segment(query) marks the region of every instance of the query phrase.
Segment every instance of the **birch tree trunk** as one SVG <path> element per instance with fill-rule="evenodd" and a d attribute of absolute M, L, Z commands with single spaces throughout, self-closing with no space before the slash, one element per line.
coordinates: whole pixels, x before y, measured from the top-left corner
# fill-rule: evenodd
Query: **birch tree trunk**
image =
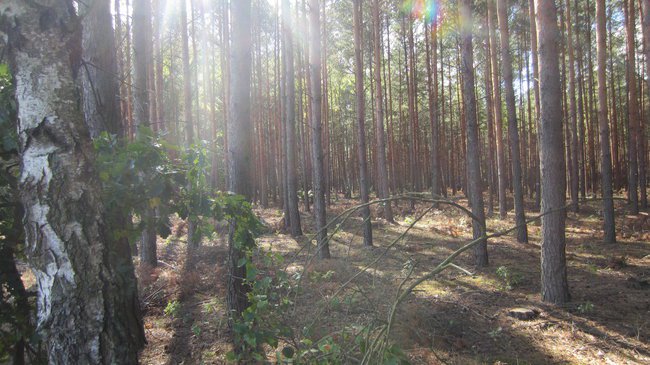
<path fill-rule="evenodd" d="M 88 129 L 84 123 L 83 113 L 77 101 L 75 79 L 80 71 L 80 39 L 71 31 L 78 22 L 71 3 L 63 0 L 38 5 L 20 0 L 4 1 L 0 7 L 0 29 L 8 29 L 10 65 L 16 81 L 19 123 L 19 143 L 22 154 L 20 182 L 21 198 L 25 211 L 26 253 L 38 284 L 37 311 L 37 324 L 51 364 L 90 363 L 94 364 L 137 363 L 137 353 L 144 343 L 144 336 L 132 267 L 123 260 L 130 252 L 120 252 L 120 246 L 114 245 L 100 197 L 100 184 L 93 167 L 93 150 Z"/>

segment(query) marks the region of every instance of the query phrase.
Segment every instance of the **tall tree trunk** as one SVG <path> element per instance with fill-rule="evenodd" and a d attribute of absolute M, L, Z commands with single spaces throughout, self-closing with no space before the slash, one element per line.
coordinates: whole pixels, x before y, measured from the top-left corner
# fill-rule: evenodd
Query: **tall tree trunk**
<path fill-rule="evenodd" d="M 12 29 L 11 34 L 3 34 L 15 46 L 9 47 L 9 58 L 16 85 L 18 106 L 19 136 L 30 136 L 19 140 L 22 157 L 20 181 L 22 202 L 24 207 L 28 260 L 38 283 L 37 320 L 50 363 L 92 363 L 96 364 L 137 363 L 137 353 L 144 343 L 144 334 L 135 290 L 136 286 L 128 252 L 112 241 L 109 227 L 105 221 L 99 180 L 93 167 L 94 155 L 89 132 L 76 98 L 77 92 L 74 79 L 80 71 L 81 59 L 72 51 L 81 49 L 80 39 L 73 33 L 77 20 L 70 2 L 63 1 L 38 5 L 20 0 L 11 0 L 0 5 L 1 29 Z"/>
<path fill-rule="evenodd" d="M 116 135 L 121 143 L 125 137 L 125 130 L 120 121 L 121 117 L 118 97 L 120 93 L 118 80 L 115 76 L 117 72 L 117 68 L 115 43 L 110 10 L 110 0 L 95 0 L 94 4 L 80 5 L 78 12 L 82 20 L 82 68 L 78 74 L 81 81 L 83 113 L 85 123 L 90 133 L 91 139 L 97 137 L 100 133 L 105 132 Z M 115 272 L 117 279 L 126 285 L 122 293 L 122 299 L 133 312 L 133 319 L 138 323 L 142 323 L 136 282 L 131 254 L 131 247 L 128 237 L 116 237 L 112 243 L 114 252 L 119 254 L 111 257 L 115 265 L 121 269 Z M 123 212 L 117 207 L 107 208 L 105 223 L 109 231 L 122 230 L 131 225 L 131 217 Z M 143 332 L 137 332 L 134 338 L 142 346 L 145 340 Z"/>
<path fill-rule="evenodd" d="M 430 141 L 431 155 L 431 191 L 434 198 L 440 195 L 439 180 L 438 131 L 437 89 L 437 29 L 437 19 L 432 19 L 430 25 L 431 39 L 429 43 L 427 28 L 425 26 L 425 33 L 427 64 L 427 78 L 429 109 L 429 113 L 431 132 Z"/>
<path fill-rule="evenodd" d="M 502 124 L 503 124 L 502 113 L 501 88 L 498 69 L 496 30 L 494 24 L 496 13 L 495 4 L 495 0 L 488 0 L 488 24 L 490 51 L 492 70 L 493 103 L 494 107 L 495 138 L 497 154 L 498 186 L 499 214 L 502 220 L 507 216 L 507 198 L 506 194 L 507 180 L 506 163 L 504 154 Z"/>
<path fill-rule="evenodd" d="M 573 42 L 573 29 L 571 9 L 571 0 L 566 0 L 566 19 L 567 39 L 569 78 L 569 90 L 568 90 L 570 139 L 570 154 L 571 158 L 570 171 L 570 186 L 571 208 L 574 212 L 578 212 L 579 208 L 578 199 L 579 201 L 579 171 L 577 118 L 576 95 L 575 88 L 576 90 L 575 64 Z"/>
<path fill-rule="evenodd" d="M 188 24 L 187 17 L 186 2 L 183 1 L 179 3 L 180 9 L 180 28 L 182 44 L 183 85 L 184 112 L 186 139 L 186 144 L 189 148 L 194 142 L 194 129 L 192 117 L 192 107 L 193 103 L 192 96 L 192 74 L 190 66 L 190 61 L 188 35 Z"/>
<path fill-rule="evenodd" d="M 498 0 L 498 20 L 500 31 L 501 50 L 502 60 L 502 70 L 504 81 L 506 104 L 508 119 L 508 130 L 510 146 L 510 154 L 512 169 L 512 182 L 514 193 L 515 223 L 518 227 L 517 232 L 517 238 L 518 242 L 524 243 L 528 242 L 527 228 L 526 224 L 522 182 L 522 174 L 519 139 L 513 83 L 512 61 L 509 43 L 508 11 L 507 0 Z"/>
<path fill-rule="evenodd" d="M 252 174 L 251 167 L 253 163 L 251 154 L 252 144 L 252 124 L 250 107 L 251 79 L 251 49 L 252 39 L 251 32 L 251 0 L 238 0 L 231 3 L 232 19 L 231 17 L 232 35 L 230 51 L 229 110 L 229 120 L 232 121 L 228 130 L 230 142 L 228 146 L 229 182 L 229 191 L 239 194 L 250 200 L 252 193 Z M 231 321 L 238 320 L 248 305 L 247 295 L 249 288 L 244 282 L 246 268 L 237 264 L 244 254 L 233 241 L 237 223 L 235 218 L 230 224 L 229 237 L 228 269 L 229 271 L 227 300 L 228 310 L 232 315 Z"/>
<path fill-rule="evenodd" d="M 297 190 L 295 146 L 295 79 L 294 68 L 292 24 L 289 6 L 289 0 L 282 0 L 283 32 L 284 39 L 283 48 L 285 91 L 285 113 L 286 159 L 287 181 L 286 188 L 287 204 L 290 217 L 290 231 L 292 236 L 295 237 L 302 235 L 298 203 Z"/>
<path fill-rule="evenodd" d="M 472 33 L 472 0 L 462 0 L 460 7 L 461 41 L 461 50 L 462 66 L 461 71 L 463 79 L 462 85 L 464 98 L 467 139 L 467 191 L 473 213 L 480 221 L 473 221 L 473 234 L 475 240 L 485 234 L 485 222 L 481 183 L 479 140 L 479 134 L 476 113 L 476 99 L 474 91 L 474 81 Z M 488 266 L 487 240 L 483 239 L 481 243 L 475 246 L 475 262 L 478 267 Z"/>
<path fill-rule="evenodd" d="M 638 102 L 635 59 L 636 55 L 635 34 L 635 11 L 634 0 L 625 0 L 626 43 L 627 53 L 627 76 L 628 98 L 628 119 L 629 123 L 628 134 L 628 198 L 630 205 L 631 214 L 638 214 L 639 208 L 638 187 L 639 187 L 637 147 L 639 116 L 639 109 Z"/>
<path fill-rule="evenodd" d="M 221 88 L 222 86 L 223 114 L 223 133 L 224 139 L 223 145 L 224 155 L 228 157 L 228 129 L 230 114 L 229 108 L 230 98 L 230 77 L 229 73 L 230 67 L 230 11 L 229 0 L 221 0 L 221 11 L 222 15 L 221 24 L 221 44 L 222 48 L 220 60 L 220 67 L 222 83 Z M 225 164 L 225 176 L 229 177 L 230 175 L 228 161 Z"/>
<path fill-rule="evenodd" d="M 192 113 L 192 73 L 190 67 L 188 33 L 188 27 L 186 2 L 180 2 L 180 26 L 182 49 L 183 88 L 184 112 L 186 139 L 186 147 L 189 148 L 194 144 L 194 133 Z M 197 236 L 196 223 L 196 217 L 193 216 L 193 212 L 190 211 L 188 217 L 187 248 L 191 249 L 199 245 L 200 240 Z"/>
<path fill-rule="evenodd" d="M 310 55 L 309 59 L 311 96 L 312 164 L 314 196 L 314 208 L 317 236 L 318 254 L 321 259 L 325 259 L 330 257 L 329 246 L 327 240 L 327 232 L 325 228 L 326 222 L 325 181 L 323 161 L 323 151 L 321 137 L 322 132 L 321 121 L 321 106 L 322 102 L 321 81 L 321 52 L 320 21 L 320 0 L 310 0 L 310 31 L 309 35 L 310 43 Z"/>
<path fill-rule="evenodd" d="M 134 38 L 133 42 L 134 64 L 135 62 L 134 70 L 135 80 L 133 86 L 133 101 L 135 113 L 134 124 L 136 128 L 143 127 L 151 127 L 151 122 L 149 102 L 150 73 L 149 69 L 152 64 L 151 19 L 151 5 L 150 0 L 134 0 L 133 5 L 133 16 Z M 155 223 L 156 215 L 154 210 L 150 209 L 142 218 L 145 223 L 145 227 L 142 233 L 141 241 L 140 256 L 141 262 L 153 267 L 157 266 L 156 237 Z"/>
<path fill-rule="evenodd" d="M 153 83 L 155 87 L 156 113 L 155 125 L 159 131 L 166 132 L 166 126 L 164 120 L 164 91 L 163 93 L 164 85 L 164 65 L 161 36 L 160 34 L 163 24 L 165 12 L 166 0 L 154 0 L 154 4 L 153 8 L 154 14 L 153 35 L 152 39 L 153 45 L 153 59 L 155 68 L 154 77 L 155 79 Z"/>
<path fill-rule="evenodd" d="M 484 75 L 485 79 L 486 109 L 486 117 L 488 145 L 489 160 L 488 189 L 488 215 L 491 216 L 494 212 L 494 201 L 495 189 L 498 185 L 497 168 L 496 169 L 495 152 L 496 148 L 495 143 L 494 120 L 494 113 L 492 112 L 494 109 L 494 102 L 492 92 L 492 79 L 489 34 L 485 42 L 485 52 L 486 58 Z"/>
<path fill-rule="evenodd" d="M 539 68 L 537 30 L 534 0 L 529 0 L 529 17 L 530 27 L 531 49 L 531 54 L 533 69 L 533 85 L 535 100 L 535 126 L 537 131 L 535 141 L 537 146 L 536 150 L 539 150 L 539 125 L 540 111 Z M 538 156 L 533 158 L 535 162 L 534 169 L 535 195 L 535 204 L 536 208 L 539 208 L 541 203 L 541 189 L 539 157 Z"/>
<path fill-rule="evenodd" d="M 384 126 L 384 112 L 382 104 L 383 94 L 381 79 L 381 53 L 382 49 L 381 40 L 381 30 L 380 7 L 379 0 L 373 0 L 372 17 L 373 15 L 373 53 L 374 61 L 375 111 L 376 163 L 377 173 L 377 194 L 380 199 L 387 198 L 390 194 L 386 155 L 386 140 Z M 392 208 L 390 203 L 383 204 L 383 216 L 389 222 L 394 223 Z M 389 66 L 389 75 L 390 73 L 390 64 Z"/>
<path fill-rule="evenodd" d="M 646 192 L 647 182 L 647 140 L 645 131 L 643 125 L 647 123 L 648 118 L 646 118 L 642 124 L 639 131 L 640 140 L 639 151 L 639 185 L 641 194 L 640 199 L 640 204 L 642 208 L 647 209 L 648 205 L 647 190 Z M 646 74 L 647 89 L 650 93 L 650 0 L 642 0 L 642 4 L 641 9 L 643 13 L 642 16 L 642 22 L 644 42 L 644 47 L 646 66 Z"/>
<path fill-rule="evenodd" d="M 536 26 L 539 43 L 540 93 L 540 121 L 539 126 L 541 183 L 543 187 L 541 212 L 546 215 L 542 217 L 541 282 L 542 299 L 547 302 L 558 303 L 567 302 L 570 298 L 567 279 L 565 245 L 565 195 L 566 187 L 563 142 L 560 76 L 558 54 L 559 31 L 557 24 L 557 12 L 554 0 L 536 0 Z"/>
<path fill-rule="evenodd" d="M 361 0 L 353 0 L 353 16 L 355 60 L 355 82 L 356 104 L 356 112 L 358 139 L 357 147 L 359 163 L 359 179 L 361 198 L 362 203 L 368 203 L 369 199 L 367 172 L 367 165 L 365 127 L 365 99 L 363 78 L 362 31 L 362 7 Z M 364 246 L 372 246 L 372 227 L 370 217 L 370 208 L 367 206 L 360 211 L 363 219 Z M 377 97 L 376 98 L 379 109 L 382 105 L 381 98 Z M 375 72 L 381 69 L 377 66 Z"/>
<path fill-rule="evenodd" d="M 110 0 L 96 0 L 90 5 L 80 5 L 79 14 L 82 18 L 82 67 L 80 74 L 85 120 L 92 138 L 97 137 L 102 131 L 121 136 L 123 129 L 120 122 L 119 95 L 119 85 L 116 77 L 117 69 L 115 41 L 110 10 Z"/>
<path fill-rule="evenodd" d="M 607 105 L 606 56 L 607 51 L 606 40 L 606 25 L 605 0 L 598 0 L 596 4 L 597 38 L 598 88 L 598 118 L 600 130 L 601 164 L 601 186 L 603 198 L 604 234 L 604 241 L 611 243 L 616 242 L 612 183 L 613 179 L 612 174 L 612 166 L 610 145 L 609 126 L 607 115 Z"/>

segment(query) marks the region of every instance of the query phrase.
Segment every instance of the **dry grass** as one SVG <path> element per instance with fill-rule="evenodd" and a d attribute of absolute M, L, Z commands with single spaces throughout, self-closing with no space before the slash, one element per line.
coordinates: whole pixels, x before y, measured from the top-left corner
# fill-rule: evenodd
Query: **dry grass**
<path fill-rule="evenodd" d="M 391 339 L 407 350 L 412 363 L 420 364 L 650 364 L 649 328 L 650 294 L 648 283 L 650 263 L 648 230 L 625 224 L 630 220 L 622 214 L 618 222 L 619 244 L 609 245 L 600 242 L 598 208 L 595 202 L 577 215 L 569 212 L 567 223 L 567 257 L 572 303 L 561 307 L 542 303 L 539 294 L 539 226 L 532 224 L 529 228 L 531 243 L 523 246 L 510 236 L 494 239 L 489 243 L 490 267 L 482 270 L 473 269 L 471 252 L 462 255 L 456 263 L 473 272 L 472 277 L 458 270 L 449 270 L 417 287 L 401 307 Z M 297 334 L 310 327 L 313 339 L 333 333 L 335 340 L 342 329 L 385 320 L 390 306 L 396 297 L 398 285 L 405 277 L 404 263 L 415 264 L 412 280 L 424 274 L 471 237 L 468 219 L 449 208 L 433 211 L 412 229 L 403 242 L 384 253 L 384 248 L 405 229 L 413 217 L 424 209 L 420 205 L 412 212 L 405 202 L 398 208 L 397 225 L 390 225 L 380 219 L 374 225 L 375 249 L 363 249 L 359 218 L 353 218 L 331 241 L 333 260 L 309 260 L 315 248 L 304 236 L 297 241 L 279 232 L 268 233 L 259 239 L 260 246 L 281 254 L 286 258 L 286 270 L 291 274 L 304 273 L 294 312 L 284 318 Z M 182 242 L 160 247 L 161 259 L 169 264 L 155 270 L 155 280 L 141 285 L 143 297 L 162 287 L 162 295 L 147 303 L 145 323 L 149 343 L 140 358 L 143 364 L 222 364 L 229 349 L 224 307 L 225 243 L 206 241 L 187 272 L 182 270 L 184 248 Z M 507 310 L 516 306 L 536 309 L 541 314 L 535 320 L 523 321 L 507 316 Z M 270 227 L 278 228 L 281 214 L 277 209 L 257 209 L 258 213 Z M 518 279 L 508 290 L 495 270 L 503 265 Z M 493 231 L 513 226 L 512 215 L 503 221 L 493 217 L 488 220 L 488 228 Z M 329 211 L 332 216 L 356 203 L 349 200 L 338 200 Z M 164 314 L 165 305 L 177 299 L 181 308 L 175 318 Z M 383 257 L 341 291 L 341 285 L 379 256 Z M 305 231 L 314 230 L 310 214 L 302 214 Z"/>

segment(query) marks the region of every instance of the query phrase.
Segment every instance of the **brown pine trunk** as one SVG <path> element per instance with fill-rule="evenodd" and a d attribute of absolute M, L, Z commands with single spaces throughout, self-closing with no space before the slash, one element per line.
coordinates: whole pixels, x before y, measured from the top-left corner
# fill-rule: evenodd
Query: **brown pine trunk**
<path fill-rule="evenodd" d="M 359 180 L 361 199 L 361 203 L 368 203 L 369 197 L 367 175 L 367 163 L 365 133 L 365 98 L 363 81 L 362 28 L 362 7 L 361 0 L 354 0 L 353 4 L 353 16 L 355 60 L 355 82 L 356 104 L 357 131 L 358 137 L 357 146 L 359 165 Z M 370 217 L 370 208 L 367 206 L 361 210 L 363 221 L 364 246 L 372 246 L 372 229 Z M 376 98 L 380 108 L 382 103 L 380 98 Z M 378 66 L 374 70 L 379 71 Z"/>
<path fill-rule="evenodd" d="M 462 0 L 460 6 L 461 38 L 461 52 L 462 66 L 461 71 L 463 78 L 462 88 L 464 98 L 467 140 L 467 191 L 471 206 L 472 212 L 480 221 L 473 221 L 473 236 L 475 240 L 485 234 L 485 222 L 481 183 L 479 140 L 479 134 L 476 116 L 476 98 L 474 92 L 474 75 L 472 33 L 472 0 Z M 488 266 L 487 240 L 483 239 L 475 248 L 475 264 L 479 267 Z"/>
<path fill-rule="evenodd" d="M 598 118 L 600 130 L 601 164 L 601 186 L 603 198 L 604 234 L 604 241 L 611 243 L 616 242 L 612 180 L 612 168 L 610 144 L 609 127 L 607 116 L 607 97 L 606 64 L 606 35 L 605 0 L 598 0 L 596 4 L 597 38 L 598 86 Z"/>
<path fill-rule="evenodd" d="M 251 0 L 239 0 L 231 3 L 232 20 L 231 18 L 232 35 L 230 51 L 229 110 L 229 119 L 232 123 L 228 131 L 230 143 L 228 147 L 229 179 L 229 191 L 239 194 L 250 200 L 252 193 L 252 158 L 251 154 L 252 144 L 252 124 L 250 107 L 251 77 Z M 246 268 L 237 264 L 244 256 L 244 252 L 237 248 L 234 241 L 234 234 L 237 222 L 233 220 L 230 225 L 229 236 L 227 303 L 229 312 L 232 316 L 231 321 L 237 321 L 248 305 L 247 293 L 251 289 L 243 282 L 246 275 Z"/>
<path fill-rule="evenodd" d="M 151 19 L 151 5 L 150 0 L 134 0 L 133 5 L 133 51 L 135 64 L 134 69 L 135 78 L 133 86 L 134 127 L 150 127 L 151 125 L 149 90 L 150 84 L 150 68 L 152 64 Z M 141 218 L 145 223 L 145 227 L 142 233 L 141 240 L 141 247 L 139 252 L 141 262 L 153 267 L 157 266 L 156 238 L 155 221 L 155 211 L 151 209 Z"/>
<path fill-rule="evenodd" d="M 647 190 L 646 192 L 647 182 L 647 159 L 647 140 L 644 126 L 647 122 L 647 117 L 640 123 L 639 134 L 639 178 L 640 200 L 640 204 L 643 209 L 647 209 L 648 205 Z M 642 22 L 644 41 L 644 47 L 646 66 L 646 72 L 649 76 L 650 74 L 650 0 L 641 0 L 642 4 L 641 8 L 642 12 Z M 646 78 L 647 86 L 646 90 L 650 91 L 650 76 Z"/>
<path fill-rule="evenodd" d="M 312 164 L 314 196 L 314 208 L 317 236 L 318 254 L 320 259 L 326 259 L 330 257 L 329 245 L 327 241 L 327 232 L 325 228 L 326 222 L 325 179 L 323 158 L 324 160 L 321 136 L 322 134 L 321 118 L 322 106 L 321 77 L 322 67 L 321 63 L 320 8 L 320 0 L 310 0 L 310 31 L 309 35 L 310 43 L 310 54 L 309 61 L 311 88 L 311 124 L 312 136 L 311 140 L 312 150 Z"/>
<path fill-rule="evenodd" d="M 83 63 L 80 71 L 81 87 L 83 93 L 83 108 L 86 124 L 90 132 L 91 138 L 95 138 L 103 131 L 120 136 L 123 130 L 120 122 L 119 95 L 119 89 L 118 80 L 115 76 L 117 72 L 116 53 L 115 42 L 110 11 L 110 0 L 96 0 L 91 7 L 81 5 L 78 12 L 82 20 L 82 55 Z"/>
<path fill-rule="evenodd" d="M 437 20 L 433 19 L 428 31 L 425 26 L 425 39 L 426 43 L 428 95 L 429 103 L 429 113 L 431 133 L 430 140 L 431 145 L 430 160 L 431 191 L 434 198 L 440 195 L 439 181 L 438 128 L 437 93 L 437 32 L 436 28 L 437 24 Z M 430 43 L 428 38 L 429 30 L 431 34 L 431 38 Z"/>
<path fill-rule="evenodd" d="M 189 148 L 194 144 L 194 133 L 192 113 L 192 75 L 190 67 L 189 45 L 188 38 L 188 26 L 186 4 L 185 2 L 180 2 L 180 26 L 182 49 L 183 89 L 185 127 L 186 137 L 186 147 Z M 188 218 L 187 246 L 189 250 L 199 245 L 200 240 L 197 236 L 196 223 L 196 218 L 190 210 Z"/>
<path fill-rule="evenodd" d="M 502 136 L 503 136 L 502 127 L 502 113 L 501 90 L 498 68 L 496 31 L 494 23 L 496 14 L 495 4 L 495 0 L 488 0 L 488 24 L 490 51 L 492 71 L 492 86 L 493 90 L 492 94 L 493 98 L 496 148 L 497 154 L 498 188 L 499 212 L 500 218 L 503 219 L 507 216 L 507 199 L 506 195 L 507 179 L 506 164 Z"/>
<path fill-rule="evenodd" d="M 578 199 L 579 201 L 579 176 L 578 171 L 579 167 L 578 150 L 577 116 L 576 97 L 576 88 L 575 65 L 573 43 L 573 29 L 571 9 L 571 0 L 566 0 L 566 22 L 568 51 L 569 73 L 569 88 L 568 92 L 569 112 L 570 122 L 569 120 L 570 134 L 570 154 L 571 158 L 570 171 L 570 186 L 571 208 L 574 212 L 578 212 L 579 208 Z"/>
<path fill-rule="evenodd" d="M 518 227 L 517 232 L 517 240 L 521 243 L 527 243 L 528 239 L 526 222 L 524 208 L 524 203 L 522 181 L 522 173 L 520 152 L 519 135 L 516 112 L 515 97 L 513 83 L 513 79 L 512 62 L 509 43 L 508 14 L 508 8 L 506 4 L 506 0 L 498 0 L 498 20 L 500 32 L 502 63 L 502 71 L 504 78 L 505 93 L 508 118 L 508 130 L 510 146 L 510 156 L 512 168 L 512 182 L 514 193 L 515 221 Z"/>
<path fill-rule="evenodd" d="M 485 43 L 485 50 L 486 58 L 484 75 L 485 79 L 486 109 L 486 117 L 488 145 L 489 160 L 488 189 L 488 216 L 491 216 L 494 212 L 494 201 L 495 189 L 498 185 L 498 181 L 495 157 L 494 119 L 494 115 L 492 111 L 494 110 L 492 90 L 492 85 L 491 60 L 489 42 L 489 36 L 488 36 Z"/>
<path fill-rule="evenodd" d="M 533 149 L 538 152 L 537 156 L 533 156 L 534 166 L 535 201 L 536 208 L 539 208 L 541 204 L 541 190 L 539 153 L 539 124 L 540 112 L 539 67 L 538 49 L 537 30 L 534 0 L 529 0 L 529 18 L 530 26 L 531 48 L 531 54 L 533 69 L 533 85 L 535 100 L 535 120 L 534 124 L 537 132 L 534 141 L 537 146 Z"/>
<path fill-rule="evenodd" d="M 629 123 L 628 132 L 628 198 L 630 205 L 630 210 L 632 214 L 638 214 L 639 210 L 639 202 L 638 189 L 639 185 L 637 147 L 639 119 L 639 110 L 636 81 L 635 50 L 635 13 L 634 0 L 625 0 L 626 41 L 627 53 L 627 76 L 628 98 L 628 119 Z"/>
<path fill-rule="evenodd" d="M 566 265 L 565 240 L 565 192 L 566 188 L 562 125 L 561 93 L 558 54 L 558 40 L 560 35 L 557 24 L 557 12 L 554 0 L 536 0 L 536 23 L 539 52 L 540 121 L 539 126 L 541 183 L 543 187 L 541 212 L 546 215 L 542 216 L 541 287 L 543 301 L 560 304 L 569 301 L 570 297 L 568 287 Z"/>
<path fill-rule="evenodd" d="M 283 49 L 285 92 L 285 137 L 287 182 L 286 187 L 286 191 L 287 201 L 284 203 L 288 206 L 291 236 L 296 237 L 302 235 L 299 210 L 298 205 L 297 188 L 295 146 L 295 84 L 292 25 L 288 0 L 282 0 L 283 26 L 283 34 L 284 38 Z"/>
<path fill-rule="evenodd" d="M 383 96 L 383 92 L 381 80 L 381 30 L 380 9 L 379 0 L 373 0 L 373 6 L 372 10 L 373 20 L 373 50 L 374 58 L 375 116 L 376 157 L 377 181 L 377 188 L 378 198 L 382 199 L 386 198 L 390 195 L 387 164 L 386 157 L 386 140 L 384 128 L 384 112 L 382 102 Z M 383 205 L 383 214 L 385 219 L 389 222 L 394 222 L 393 214 L 391 204 L 388 203 Z M 389 75 L 390 73 L 390 64 L 389 66 Z"/>

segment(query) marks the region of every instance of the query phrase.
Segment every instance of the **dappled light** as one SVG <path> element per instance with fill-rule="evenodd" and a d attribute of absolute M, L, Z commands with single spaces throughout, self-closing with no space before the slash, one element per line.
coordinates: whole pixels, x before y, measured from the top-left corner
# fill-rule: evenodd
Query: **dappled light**
<path fill-rule="evenodd" d="M 0 0 L 0 364 L 361 364 L 650 364 L 650 211 L 648 206 L 650 91 L 650 0 Z"/>

